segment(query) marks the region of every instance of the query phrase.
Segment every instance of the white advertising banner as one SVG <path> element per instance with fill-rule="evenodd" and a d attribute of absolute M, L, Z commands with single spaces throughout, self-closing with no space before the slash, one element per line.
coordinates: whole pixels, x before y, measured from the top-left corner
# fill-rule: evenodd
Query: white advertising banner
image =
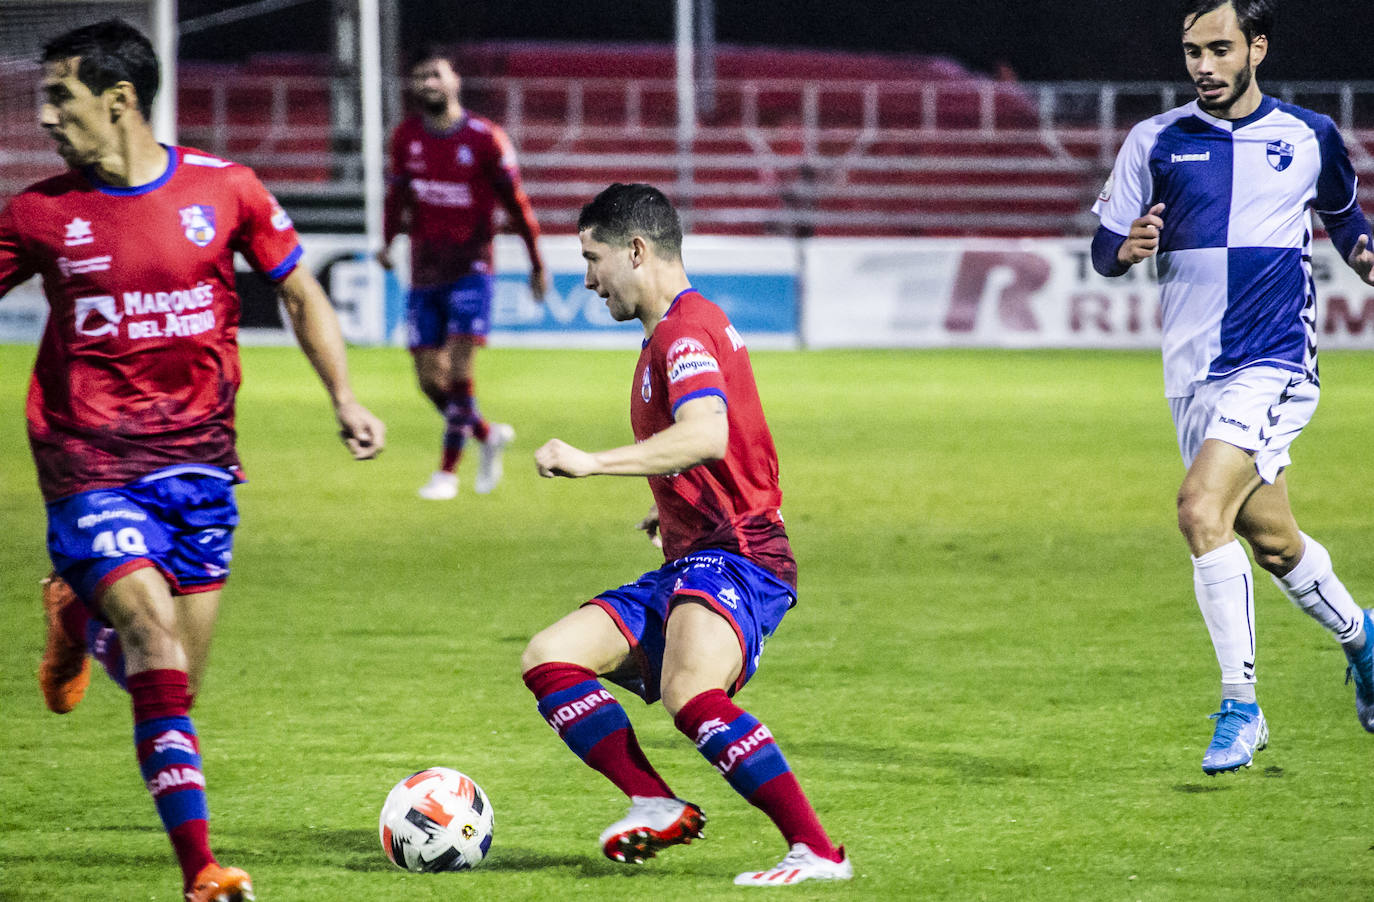
<path fill-rule="evenodd" d="M 752 347 L 955 347 L 1147 349 L 1159 347 L 1158 291 L 1149 262 L 1111 280 L 1092 270 L 1088 239 L 807 239 L 687 236 L 683 255 L 694 286 L 725 309 Z M 575 236 L 549 236 L 541 241 L 553 288 L 542 304 L 534 302 L 527 283 L 528 260 L 520 239 L 503 234 L 497 241 L 492 344 L 558 347 L 637 347 L 641 337 L 636 324 L 612 322 L 601 299 L 583 287 L 584 269 Z M 355 344 L 404 344 L 405 239 L 392 248 L 398 271 L 388 274 L 375 264 L 363 235 L 303 235 L 304 262 L 324 283 L 338 311 L 346 339 Z M 1323 348 L 1374 349 L 1374 288 L 1364 285 L 1340 259 L 1328 241 L 1314 246 L 1313 269 L 1318 295 L 1318 344 Z M 247 344 L 291 341 L 269 284 L 243 271 L 239 286 L 243 302 L 243 339 Z M 0 300 L 0 342 L 34 342 L 40 335 L 48 308 L 35 278 Z"/>
<path fill-rule="evenodd" d="M 1159 295 L 1151 264 L 1141 264 L 1119 278 L 1103 278 L 1092 269 L 1088 239 L 912 239 L 898 240 L 812 239 L 805 248 L 802 340 L 805 347 L 850 347 L 1159 348 Z M 1374 349 L 1374 289 L 1364 284 L 1341 260 L 1328 241 L 1314 246 L 1313 269 L 1318 295 L 1318 344 L 1324 348 Z"/>

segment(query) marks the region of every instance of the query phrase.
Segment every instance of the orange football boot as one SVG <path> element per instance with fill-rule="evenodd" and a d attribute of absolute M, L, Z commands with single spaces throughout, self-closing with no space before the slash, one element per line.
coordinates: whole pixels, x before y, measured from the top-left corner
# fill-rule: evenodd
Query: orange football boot
<path fill-rule="evenodd" d="M 67 634 L 62 621 L 62 611 L 71 603 L 80 603 L 69 585 L 56 574 L 51 574 L 42 581 L 42 599 L 47 618 L 47 633 L 45 650 L 39 666 L 38 677 L 46 705 L 50 711 L 60 714 L 69 713 L 82 699 L 90 683 L 90 668 L 84 642 L 74 642 Z"/>
<path fill-rule="evenodd" d="M 195 879 L 191 890 L 186 893 L 187 902 L 253 902 L 255 898 L 250 876 L 240 868 L 226 868 L 216 863 L 211 863 L 202 868 Z"/>

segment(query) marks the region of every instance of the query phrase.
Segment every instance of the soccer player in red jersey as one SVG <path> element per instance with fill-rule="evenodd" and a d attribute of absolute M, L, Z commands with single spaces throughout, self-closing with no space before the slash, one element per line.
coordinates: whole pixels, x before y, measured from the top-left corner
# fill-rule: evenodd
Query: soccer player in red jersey
<path fill-rule="evenodd" d="M 43 52 L 41 121 L 70 170 L 24 190 L 0 214 L 0 295 L 34 275 L 40 275 L 51 308 L 30 384 L 26 416 L 40 487 L 47 505 L 50 556 L 63 581 L 48 584 L 49 652 L 67 660 L 44 661 L 43 676 L 69 679 L 89 632 L 101 647 L 93 649 L 132 696 L 135 744 L 140 769 L 181 866 L 184 892 L 192 902 L 254 898 L 247 873 L 218 865 L 209 847 L 206 793 L 198 737 L 188 713 L 202 678 L 238 519 L 233 490 L 241 474 L 235 449 L 234 400 L 241 377 L 236 340 L 240 313 L 232 257 L 239 251 L 256 270 L 276 282 L 298 340 L 330 396 L 345 444 L 357 459 L 373 458 L 384 445 L 384 425 L 356 401 L 349 383 L 341 334 L 328 299 L 312 275 L 298 264 L 301 252 L 291 221 L 249 169 L 191 149 L 158 144 L 147 121 L 158 83 L 158 62 L 149 40 L 125 22 L 112 20 L 72 30 L 49 42 Z M 45 685 L 45 696 L 73 705 L 78 695 Z M 67 584 L 83 604 L 63 604 Z"/>
<path fill-rule="evenodd" d="M 583 208 L 578 224 L 588 287 L 605 299 L 613 319 L 641 321 L 646 335 L 629 395 L 634 444 L 589 454 L 554 438 L 535 452 L 541 476 L 646 475 L 656 504 L 640 527 L 661 537 L 666 566 L 600 595 L 534 636 L 521 658 L 524 678 L 545 718 L 577 755 L 631 797 L 630 812 L 601 835 L 603 853 L 617 861 L 644 861 L 659 849 L 699 837 L 705 818 L 698 807 L 677 797 L 646 759 L 623 709 L 597 678 L 602 675 L 651 702 L 660 698 L 677 726 L 740 794 L 771 817 L 791 849 L 778 866 L 737 876 L 736 884 L 769 886 L 852 877 L 850 859 L 829 838 L 767 727 L 730 700 L 757 669 L 763 644 L 795 601 L 796 568 L 779 509 L 778 462 L 744 343 L 721 309 L 691 289 L 681 258 L 682 231 L 676 212 L 663 194 L 650 186 L 614 184 Z"/>
<path fill-rule="evenodd" d="M 506 210 L 512 227 L 524 239 L 531 262 L 530 286 L 536 300 L 541 302 L 550 284 L 538 248 L 538 225 L 521 184 L 512 145 L 500 126 L 463 108 L 459 100 L 460 79 L 449 56 L 439 48 L 425 48 L 416 56 L 409 72 L 411 93 L 421 112 L 400 122 L 391 139 L 389 187 L 385 206 L 384 245 L 376 257 L 385 268 L 393 267 L 389 249 L 396 235 L 408 232 L 411 248 L 411 288 L 407 301 L 408 341 L 421 389 L 445 419 L 440 467 L 419 491 L 420 498 L 445 501 L 457 496 L 459 459 L 469 435 L 480 443 L 480 460 L 474 488 L 479 495 L 491 492 L 501 480 L 501 453 L 515 436 L 510 424 L 486 422 L 474 397 L 474 348 L 486 344 L 494 289 L 493 262 L 494 215 L 498 204 Z"/>

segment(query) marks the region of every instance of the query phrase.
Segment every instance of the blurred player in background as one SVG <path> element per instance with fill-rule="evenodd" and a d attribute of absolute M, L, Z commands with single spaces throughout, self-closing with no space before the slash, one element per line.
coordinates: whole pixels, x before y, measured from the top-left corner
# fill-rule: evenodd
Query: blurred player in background
<path fill-rule="evenodd" d="M 498 202 L 506 211 L 513 229 L 524 239 L 531 262 L 530 289 L 541 302 L 550 285 L 538 248 L 538 225 L 521 185 L 512 145 L 499 126 L 464 109 L 459 100 L 460 80 L 451 58 L 437 46 L 421 50 L 409 70 L 410 91 L 421 112 L 399 123 L 391 139 L 389 185 L 385 206 L 384 245 L 376 256 L 382 266 L 391 269 L 390 245 L 397 234 L 408 233 L 411 246 L 411 287 L 407 302 L 408 341 L 421 389 L 445 419 L 440 467 L 418 493 L 429 500 L 452 500 L 458 491 L 457 465 L 469 435 L 480 443 L 480 462 L 473 490 L 480 494 L 490 493 L 501 480 L 501 453 L 515 435 L 511 425 L 485 421 L 474 396 L 474 349 L 486 342 L 494 287 L 493 262 L 494 215 Z"/>
<path fill-rule="evenodd" d="M 765 638 L 772 634 L 795 601 L 796 567 L 779 510 L 778 462 L 743 340 L 719 308 L 691 289 L 681 258 L 682 227 L 670 202 L 651 186 L 614 184 L 581 210 L 579 233 L 587 268 L 586 285 L 604 298 L 614 320 L 639 319 L 647 333 L 632 383 L 631 421 L 636 444 L 590 454 L 553 438 L 535 453 L 542 476 L 647 475 L 656 504 L 640 527 L 661 538 L 666 564 L 630 584 L 605 592 L 533 637 L 522 658 L 523 680 L 537 698 L 539 710 L 574 752 L 631 798 L 629 814 L 601 834 L 603 854 L 617 861 L 644 861 L 659 849 L 699 837 L 705 818 L 698 807 L 676 797 L 642 752 L 624 711 L 596 677 L 603 675 L 652 702 L 660 698 L 677 726 L 740 794 L 772 818 L 791 849 L 779 866 L 735 878 L 742 885 L 782 885 L 813 879 L 850 879 L 853 870 L 844 850 L 831 842 L 768 729 L 730 699 L 756 671 Z"/>
<path fill-rule="evenodd" d="M 1137 125 L 1128 136 L 1094 210 L 1102 221 L 1091 248 L 1095 267 L 1103 275 L 1118 276 L 1135 264 L 1156 256 L 1162 297 L 1165 386 L 1187 472 L 1178 495 L 1178 522 L 1192 554 L 1195 592 L 1221 668 L 1222 701 L 1202 766 L 1209 775 L 1245 767 L 1267 742 L 1268 728 L 1254 693 L 1256 655 L 1252 571 L 1238 532 L 1287 598 L 1325 627 L 1344 647 L 1361 725 L 1374 733 L 1374 625 L 1334 573 L 1327 549 L 1300 531 L 1288 503 L 1288 448 L 1313 416 L 1319 396 L 1309 205 L 1320 213 L 1335 247 L 1366 283 L 1374 284 L 1369 224 L 1357 201 L 1355 176 L 1340 135 L 1330 118 L 1263 95 L 1253 74 L 1266 55 L 1273 22 L 1273 0 L 1188 0 L 1182 17 L 1184 58 L 1198 99 Z"/>
<path fill-rule="evenodd" d="M 159 82 L 158 62 L 149 40 L 129 25 L 114 19 L 61 34 L 44 47 L 40 119 L 70 170 L 24 190 L 0 214 L 0 295 L 38 274 L 51 308 L 30 384 L 27 405 L 29 437 L 48 514 L 49 553 L 60 579 L 48 583 L 49 637 L 40 677 L 49 706 L 61 713 L 76 704 L 85 688 L 87 642 L 131 696 L 138 763 L 182 869 L 184 892 L 193 902 L 254 898 L 247 873 L 218 865 L 209 847 L 206 793 L 197 733 L 188 714 L 204 673 L 238 519 L 233 488 L 242 479 L 235 449 L 234 400 L 241 376 L 236 340 L 239 314 L 232 261 L 236 251 L 276 284 L 302 348 L 328 391 L 345 443 L 357 459 L 374 457 L 384 445 L 384 425 L 356 401 L 349 385 L 342 339 L 330 302 L 305 267 L 292 222 L 250 170 L 197 151 L 158 144 L 147 121 Z"/>

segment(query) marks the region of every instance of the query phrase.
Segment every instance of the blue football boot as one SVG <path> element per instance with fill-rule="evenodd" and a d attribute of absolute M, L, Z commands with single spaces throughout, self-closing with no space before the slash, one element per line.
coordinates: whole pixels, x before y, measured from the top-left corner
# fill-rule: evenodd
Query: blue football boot
<path fill-rule="evenodd" d="M 1366 638 L 1364 649 L 1357 653 L 1347 652 L 1348 665 L 1346 677 L 1347 684 L 1353 680 L 1355 687 L 1356 706 L 1358 719 L 1366 731 L 1374 733 L 1374 620 L 1371 620 L 1371 612 L 1367 609 L 1364 613 L 1364 634 Z"/>
<path fill-rule="evenodd" d="M 1203 771 L 1210 775 L 1232 771 L 1251 766 L 1254 754 L 1266 747 L 1268 740 L 1268 728 L 1264 717 L 1257 703 L 1247 703 L 1225 698 L 1221 704 L 1221 710 L 1209 717 L 1217 721 L 1212 740 L 1205 752 L 1202 764 Z"/>

